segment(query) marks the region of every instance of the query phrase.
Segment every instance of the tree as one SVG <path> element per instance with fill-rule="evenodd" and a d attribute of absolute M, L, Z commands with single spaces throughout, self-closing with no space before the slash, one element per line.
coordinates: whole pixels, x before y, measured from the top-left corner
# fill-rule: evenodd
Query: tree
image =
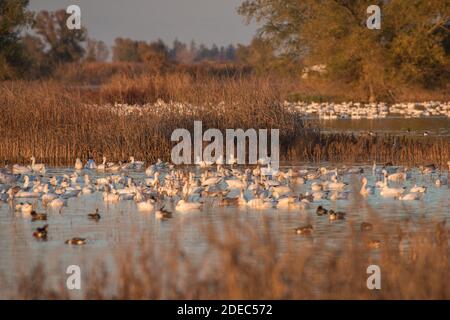
<path fill-rule="evenodd" d="M 29 62 L 24 52 L 19 36 L 24 27 L 25 27 L 31 22 L 31 13 L 26 10 L 29 0 L 2 0 L 0 3 L 0 80 L 12 78 L 22 74 L 27 69 Z"/>
<path fill-rule="evenodd" d="M 48 49 L 47 54 L 48 58 L 53 64 L 57 64 L 71 62 L 77 62 L 83 57 L 85 50 L 82 43 L 86 40 L 86 29 L 83 28 L 79 30 L 71 30 L 67 28 L 66 21 L 68 16 L 64 10 L 59 10 L 54 12 L 42 11 L 38 13 L 35 19 L 34 27 L 36 32 L 43 40 Z"/>
<path fill-rule="evenodd" d="M 113 61 L 132 62 L 139 62 L 139 55 L 137 49 L 137 42 L 130 39 L 125 39 L 120 37 L 115 39 L 115 44 L 113 47 Z"/>
<path fill-rule="evenodd" d="M 109 50 L 107 46 L 103 41 L 99 41 L 92 39 L 87 39 L 86 52 L 85 56 L 85 60 L 89 62 L 103 62 L 107 60 L 109 55 Z"/>
<path fill-rule="evenodd" d="M 449 81 L 450 57 L 444 45 L 449 32 L 447 24 L 450 20 L 450 2 L 438 0 L 416 0 L 412 1 L 392 0 L 382 1 L 354 0 L 245 0 L 237 11 L 247 17 L 248 21 L 255 20 L 262 24 L 257 34 L 263 39 L 270 42 L 272 46 L 279 49 L 278 55 L 286 57 L 288 61 L 295 62 L 304 61 L 308 64 L 326 64 L 329 76 L 344 81 L 357 83 L 366 88 L 370 99 L 374 101 L 376 93 L 386 88 L 386 81 L 399 78 L 404 81 L 424 84 L 444 84 Z M 366 27 L 367 7 L 375 2 L 382 8 L 382 25 L 380 30 L 370 30 Z"/>
<path fill-rule="evenodd" d="M 21 44 L 23 45 L 24 51 L 29 61 L 27 74 L 32 78 L 37 78 L 41 76 L 49 75 L 51 73 L 52 69 L 51 63 L 46 55 L 45 50 L 45 45 L 42 40 L 38 37 L 27 34 L 21 38 Z"/>

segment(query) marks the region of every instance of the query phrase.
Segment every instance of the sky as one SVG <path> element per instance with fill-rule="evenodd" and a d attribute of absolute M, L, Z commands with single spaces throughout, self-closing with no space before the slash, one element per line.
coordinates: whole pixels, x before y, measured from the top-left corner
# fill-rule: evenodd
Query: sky
<path fill-rule="evenodd" d="M 82 25 L 87 28 L 89 37 L 105 41 L 108 45 L 112 45 L 116 37 L 127 37 L 137 40 L 153 41 L 160 38 L 170 45 L 176 39 L 188 43 L 192 40 L 210 46 L 214 43 L 220 46 L 240 43 L 248 45 L 256 31 L 256 24 L 247 25 L 243 17 L 237 14 L 236 9 L 243 0 L 77 0 L 30 0 L 29 8 L 33 11 L 66 9 L 70 5 L 75 4 L 80 6 Z"/>

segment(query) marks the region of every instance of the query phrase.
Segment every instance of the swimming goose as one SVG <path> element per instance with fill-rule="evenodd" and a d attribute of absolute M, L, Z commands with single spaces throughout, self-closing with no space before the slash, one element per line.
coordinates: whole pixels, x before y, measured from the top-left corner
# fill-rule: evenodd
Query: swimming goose
<path fill-rule="evenodd" d="M 122 169 L 133 170 L 140 170 L 142 169 L 144 165 L 144 161 L 135 161 L 134 155 L 129 157 L 130 162 L 123 165 L 122 164 Z"/>
<path fill-rule="evenodd" d="M 387 170 L 383 170 L 383 174 L 386 176 L 387 176 L 388 181 L 392 181 L 397 182 L 406 180 L 407 176 L 406 172 L 406 168 L 404 172 L 400 172 L 389 174 L 388 174 Z"/>
<path fill-rule="evenodd" d="M 33 155 L 30 159 L 32 163 L 31 164 L 31 169 L 35 172 L 41 173 L 45 173 L 46 169 L 44 164 L 36 164 L 36 160 L 34 156 Z"/>
<path fill-rule="evenodd" d="M 423 193 L 411 193 L 413 192 L 404 195 L 400 195 L 399 198 L 398 196 L 399 200 L 406 201 L 421 200 Z"/>
<path fill-rule="evenodd" d="M 52 193 L 49 191 L 49 187 L 48 184 L 45 184 L 44 187 L 43 194 L 41 198 L 42 204 L 45 206 L 50 202 L 58 198 L 58 196 L 56 193 Z"/>
<path fill-rule="evenodd" d="M 12 166 L 12 173 L 15 174 L 28 174 L 32 173 L 32 171 L 30 167 L 23 166 L 16 164 Z"/>
<path fill-rule="evenodd" d="M 57 198 L 55 199 L 54 199 L 49 202 L 48 201 L 47 207 L 55 209 L 61 209 L 62 207 L 67 205 L 67 201 L 61 198 Z"/>
<path fill-rule="evenodd" d="M 113 186 L 109 185 L 110 186 L 106 185 L 105 187 L 105 191 L 103 193 L 103 200 L 106 202 L 114 203 L 119 201 L 120 196 L 116 191 Z"/>
<path fill-rule="evenodd" d="M 74 169 L 79 171 L 83 169 L 83 164 L 79 158 L 76 158 Z"/>
<path fill-rule="evenodd" d="M 91 158 L 89 158 L 85 166 L 85 169 L 91 170 L 95 170 L 97 167 L 95 161 Z"/>
<path fill-rule="evenodd" d="M 426 193 L 427 189 L 427 187 L 423 186 L 417 186 L 417 184 L 416 184 L 411 188 L 410 192 L 413 193 Z"/>
<path fill-rule="evenodd" d="M 402 188 L 391 188 L 386 184 L 381 188 L 380 195 L 383 197 L 399 197 L 404 193 L 405 189 L 404 187 Z"/>
<path fill-rule="evenodd" d="M 31 203 L 25 202 L 26 203 L 21 203 L 18 205 L 16 205 L 16 210 L 19 209 L 22 213 L 26 214 L 30 214 L 33 210 L 33 207 Z"/>
<path fill-rule="evenodd" d="M 182 212 L 195 211 L 200 210 L 202 206 L 202 203 L 198 202 L 187 202 L 186 200 L 182 199 L 177 202 L 176 207 L 175 206 L 176 211 Z"/>
<path fill-rule="evenodd" d="M 106 162 L 107 160 L 105 156 L 103 156 L 103 162 L 97 166 L 96 165 L 96 170 L 99 171 L 105 171 L 106 169 Z"/>
<path fill-rule="evenodd" d="M 367 196 L 374 193 L 374 187 L 372 186 L 367 186 L 368 181 L 366 177 L 363 177 L 362 180 L 362 186 L 360 190 L 360 194 L 364 196 Z"/>
<path fill-rule="evenodd" d="M 136 203 L 138 211 L 143 212 L 150 212 L 154 210 L 155 208 L 155 202 L 153 199 L 150 199 L 142 201 Z"/>
<path fill-rule="evenodd" d="M 336 175 L 333 175 L 331 179 L 333 180 L 327 184 L 327 188 L 330 190 L 340 190 L 344 189 L 347 184 L 347 183 L 342 182 L 338 182 L 337 177 Z"/>

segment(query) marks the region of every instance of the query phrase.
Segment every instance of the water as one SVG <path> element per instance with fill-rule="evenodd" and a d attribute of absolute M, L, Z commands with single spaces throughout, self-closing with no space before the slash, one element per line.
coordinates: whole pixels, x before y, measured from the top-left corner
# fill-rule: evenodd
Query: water
<path fill-rule="evenodd" d="M 345 119 L 323 120 L 307 120 L 314 126 L 318 126 L 323 129 L 324 132 L 335 133 L 344 133 L 365 134 L 369 132 L 384 135 L 398 135 L 423 136 L 426 132 L 428 136 L 445 137 L 450 137 L 450 118 L 446 117 L 409 118 L 401 117 L 388 117 L 383 119 Z"/>
<path fill-rule="evenodd" d="M 141 235 L 149 236 L 158 244 L 170 246 L 175 231 L 187 254 L 197 255 L 205 246 L 205 238 L 202 232 L 204 226 L 211 225 L 220 228 L 226 218 L 227 223 L 242 222 L 260 230 L 264 229 L 264 219 L 268 217 L 273 235 L 281 240 L 281 251 L 291 242 L 302 244 L 311 240 L 293 233 L 294 228 L 306 223 L 314 224 L 314 241 L 323 241 L 335 248 L 350 230 L 350 220 L 358 225 L 363 221 L 371 221 L 373 214 L 387 222 L 398 222 L 419 219 L 423 222 L 433 224 L 449 217 L 450 213 L 449 199 L 450 191 L 447 185 L 438 188 L 434 183 L 436 176 L 423 175 L 416 169 L 412 169 L 412 178 L 404 183 L 390 183 L 409 188 L 415 184 L 428 186 L 428 191 L 422 201 L 403 201 L 381 198 L 378 191 L 366 199 L 359 197 L 358 191 L 361 185 L 359 174 L 343 174 L 343 181 L 349 183 L 347 190 L 352 193 L 348 200 L 339 200 L 335 201 L 323 200 L 312 203 L 309 210 L 288 210 L 272 209 L 261 211 L 247 208 L 219 207 L 209 201 L 202 212 L 192 213 L 174 213 L 173 218 L 167 221 L 156 220 L 154 213 L 144 213 L 138 212 L 134 201 L 121 201 L 116 204 L 107 204 L 103 201 L 101 192 L 69 199 L 68 206 L 61 210 L 43 209 L 39 201 L 33 200 L 38 212 L 45 212 L 49 214 L 47 222 L 41 221 L 32 222 L 31 218 L 17 212 L 7 203 L 0 203 L 0 273 L 8 285 L 0 290 L 0 297 L 4 295 L 20 273 L 26 273 L 39 262 L 54 268 L 56 274 L 63 275 L 68 265 L 75 264 L 82 267 L 101 261 L 112 269 L 115 257 L 125 250 L 138 250 Z M 347 220 L 331 222 L 325 217 L 319 217 L 314 213 L 318 205 L 347 212 Z M 49 223 L 49 236 L 46 242 L 36 241 L 32 235 L 35 228 Z M 43 181 L 54 175 L 72 174 L 73 170 L 68 168 L 52 168 L 47 171 Z M 76 236 L 87 238 L 89 242 L 84 246 L 68 246 L 63 241 Z M 87 214 L 95 211 L 98 207 L 103 218 L 98 222 L 88 220 Z M 371 166 L 362 166 L 369 181 L 369 185 L 374 185 L 376 178 L 372 174 Z M 294 187 L 296 194 L 310 191 L 311 181 Z M 281 167 L 284 171 L 289 167 L 296 169 L 316 169 L 317 167 L 291 165 Z M 129 174 L 138 180 L 146 178 L 142 171 Z M 93 172 L 89 172 L 92 180 L 103 175 Z M 325 246 L 323 254 L 328 254 Z"/>

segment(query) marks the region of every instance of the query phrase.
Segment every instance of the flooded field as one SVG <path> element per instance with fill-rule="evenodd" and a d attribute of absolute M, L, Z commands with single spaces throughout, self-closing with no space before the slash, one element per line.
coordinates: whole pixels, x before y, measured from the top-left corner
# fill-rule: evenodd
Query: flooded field
<path fill-rule="evenodd" d="M 115 258 L 127 251 L 139 252 L 142 235 L 149 239 L 162 248 L 171 248 L 175 234 L 185 253 L 192 257 L 199 255 L 208 245 L 207 229 L 213 227 L 219 234 L 225 226 L 229 227 L 242 223 L 261 233 L 269 223 L 271 235 L 279 246 L 280 253 L 292 246 L 300 249 L 313 243 L 323 243 L 321 251 L 317 253 L 317 258 L 334 255 L 348 235 L 363 222 L 372 222 L 381 219 L 386 225 L 407 224 L 413 228 L 419 221 L 432 227 L 437 223 L 448 218 L 450 214 L 450 194 L 447 171 L 408 169 L 404 181 L 387 181 L 390 189 L 406 188 L 392 196 L 383 195 L 383 186 L 375 188 L 376 184 L 384 179 L 381 165 L 374 169 L 372 165 L 342 166 L 327 164 L 320 166 L 307 166 L 296 164 L 285 164 L 281 169 L 285 178 L 271 178 L 265 181 L 274 181 L 271 188 L 262 187 L 253 194 L 262 194 L 263 204 L 245 205 L 237 205 L 234 201 L 224 206 L 222 197 L 206 192 L 212 185 L 205 185 L 205 169 L 197 167 L 183 169 L 184 173 L 190 172 L 200 181 L 199 186 L 205 186 L 199 195 L 203 200 L 195 200 L 198 194 L 191 194 L 191 201 L 200 201 L 204 204 L 197 210 L 177 210 L 174 198 L 165 202 L 164 207 L 173 214 L 170 218 L 162 219 L 155 212 L 161 209 L 159 205 L 147 210 L 139 210 L 134 196 L 116 201 L 105 201 L 104 188 L 97 182 L 115 175 L 88 170 L 78 171 L 80 177 L 74 178 L 72 168 L 49 168 L 41 178 L 39 184 L 51 183 L 51 177 L 72 177 L 70 186 L 81 191 L 76 195 L 60 196 L 68 201 L 62 208 L 44 207 L 41 198 L 16 198 L 11 201 L 0 202 L 0 273 L 5 284 L 0 293 L 0 297 L 8 294 L 8 287 L 15 287 L 18 276 L 22 273 L 27 274 L 40 262 L 52 271 L 56 282 L 65 275 L 66 266 L 75 264 L 85 269 L 95 267 L 96 263 L 105 265 L 108 270 L 113 271 Z M 126 179 L 131 177 L 147 198 L 155 189 L 143 171 L 127 171 L 116 175 L 121 180 L 112 184 L 117 191 L 126 187 Z M 34 221 L 30 213 L 17 208 L 17 204 L 28 201 L 37 212 L 48 214 L 46 221 Z M 328 214 L 319 216 L 316 209 L 320 207 L 345 212 L 345 219 L 332 221 Z M 33 231 L 48 223 L 48 235 L 44 241 L 33 237 Z M 97 181 L 91 194 L 83 194 L 85 184 L 82 177 L 87 174 L 92 182 Z M 310 237 L 295 233 L 295 228 L 312 225 L 314 232 Z M 362 177 L 367 177 L 368 185 L 373 186 L 373 194 L 361 195 Z M 86 244 L 82 246 L 64 244 L 66 240 L 75 237 L 86 238 Z M 97 208 L 102 218 L 97 221 L 88 218 Z M 386 167 L 391 172 L 403 173 L 403 167 Z M 336 167 L 340 185 L 332 187 Z M 417 198 L 399 200 L 405 194 L 415 194 Z M 250 173 L 247 190 L 257 178 Z M 376 229 L 371 235 L 372 239 L 382 239 Z M 238 168 L 233 175 L 241 175 L 240 180 L 244 174 L 243 168 Z M 211 168 L 211 177 L 218 176 L 216 169 Z M 410 190 L 415 186 L 424 187 L 421 191 Z M 278 190 L 278 186 L 287 187 L 286 192 Z M 23 186 L 23 175 L 16 184 Z M 236 180 L 232 175 L 222 180 Z M 438 187 L 437 180 L 443 182 Z M 284 200 L 292 197 L 292 202 Z M 230 188 L 223 185 L 224 191 Z M 0 185 L 3 190 L 7 185 Z"/>

